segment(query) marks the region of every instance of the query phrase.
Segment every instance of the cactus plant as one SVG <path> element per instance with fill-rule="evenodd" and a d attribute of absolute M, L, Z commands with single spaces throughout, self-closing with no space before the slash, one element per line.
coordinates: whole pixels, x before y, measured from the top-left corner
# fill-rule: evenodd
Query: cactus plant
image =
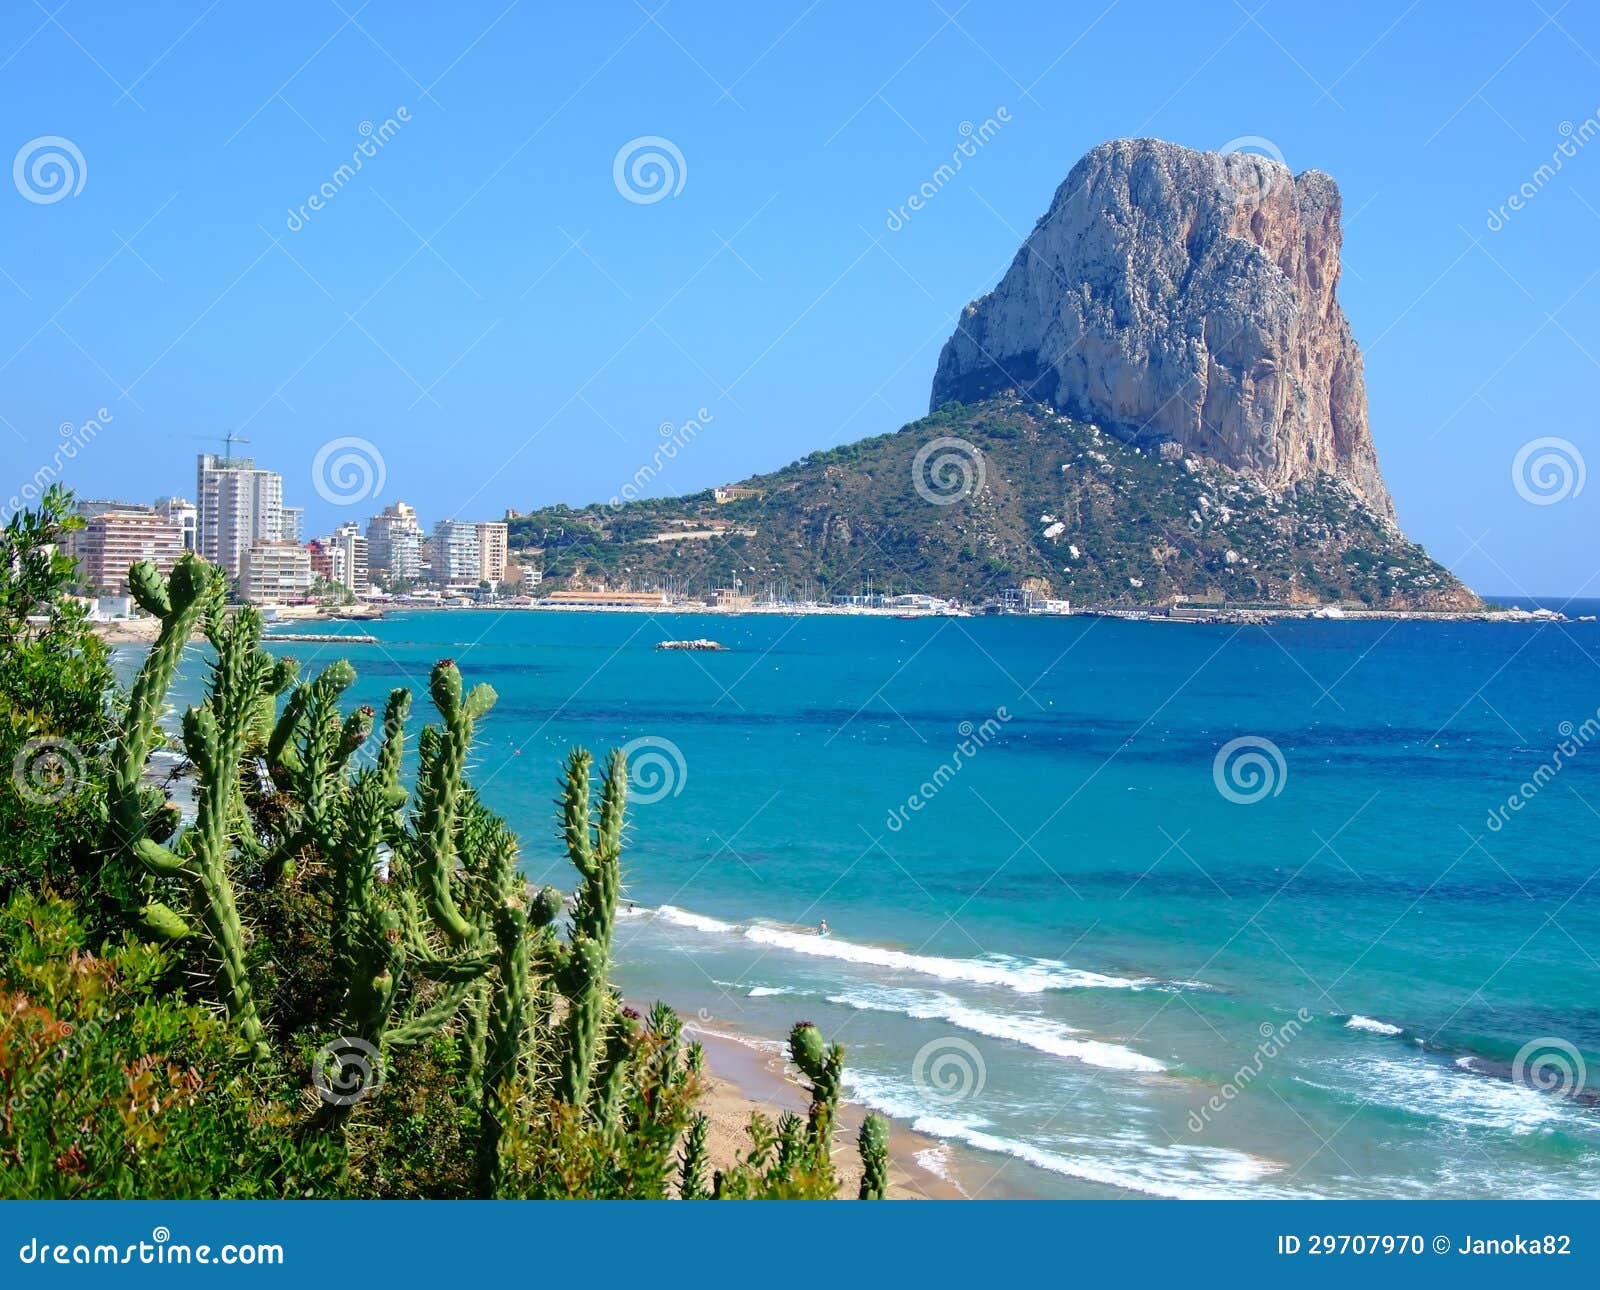
<path fill-rule="evenodd" d="M 140 607 L 160 621 L 159 631 L 130 689 L 123 727 L 109 754 L 107 851 L 114 856 L 132 856 L 143 839 L 163 840 L 171 830 L 164 796 L 143 791 L 142 775 L 160 736 L 159 724 L 167 694 L 189 639 L 209 608 L 217 589 L 217 572 L 192 554 L 179 559 L 169 579 L 163 582 L 154 564 L 143 560 L 129 568 L 128 589 Z M 188 923 L 175 911 L 159 901 L 147 899 L 140 883 L 127 871 L 107 874 L 120 901 L 130 910 L 131 920 L 144 934 L 158 940 L 176 939 L 188 933 Z"/>
<path fill-rule="evenodd" d="M 453 945 L 461 945 L 473 937 L 473 924 L 460 912 L 451 887 L 457 853 L 455 831 L 462 804 L 462 782 L 465 762 L 476 722 L 492 707 L 497 698 L 491 686 L 479 685 L 464 696 L 461 675 L 452 659 L 436 663 L 430 679 L 430 693 L 444 723 L 435 737 L 425 740 L 419 782 L 419 806 L 409 862 L 421 881 L 429 912 Z"/>
<path fill-rule="evenodd" d="M 377 874 L 383 829 L 391 807 L 381 776 L 370 772 L 360 777 L 350 791 L 347 817 L 333 856 L 333 893 L 330 936 L 337 978 L 347 983 L 343 1005 L 344 1032 L 382 1044 L 404 972 L 407 945 L 402 932 L 403 914 L 379 899 Z"/>
<path fill-rule="evenodd" d="M 888 1183 L 888 1122 L 877 1113 L 869 1113 L 863 1120 L 857 1139 L 863 1170 L 858 1199 L 885 1199 Z"/>
<path fill-rule="evenodd" d="M 679 1160 L 678 1193 L 680 1198 L 685 1200 L 706 1199 L 710 1194 L 706 1188 L 704 1177 L 707 1160 L 707 1141 L 710 1119 L 702 1113 L 694 1118 L 686 1135 Z"/>
<path fill-rule="evenodd" d="M 841 1088 L 844 1053 L 840 1044 L 827 1045 L 818 1029 L 809 1022 L 800 1022 L 792 1028 L 789 1039 L 790 1056 L 795 1065 L 811 1082 L 811 1101 L 808 1114 L 807 1134 L 812 1166 L 831 1175 L 832 1134 Z"/>
<path fill-rule="evenodd" d="M 277 781 L 287 789 L 292 806 L 286 826 L 266 865 L 272 881 L 293 871 L 296 857 L 309 847 L 324 856 L 331 856 L 338 846 L 339 814 L 346 764 L 372 731 L 373 710 L 362 708 L 341 719 L 338 700 L 355 679 L 355 671 L 342 659 L 328 666 L 313 681 L 295 687 L 266 743 L 265 755 Z"/>
<path fill-rule="evenodd" d="M 460 1037 L 453 1057 L 477 1123 L 476 1192 L 486 1197 L 517 1189 L 507 1133 L 526 1134 L 529 1113 L 548 1115 L 560 1143 L 583 1143 L 604 1185 L 620 1194 L 665 1195 L 675 1172 L 680 1196 L 832 1194 L 831 1146 L 843 1052 L 804 1022 L 790 1036 L 791 1055 L 812 1086 L 809 1116 L 753 1124 L 750 1155 L 707 1187 L 709 1121 L 688 1115 L 705 1060 L 671 1010 L 659 1004 L 644 1021 L 625 1007 L 608 978 L 621 876 L 628 768 L 620 752 L 610 753 L 595 803 L 591 756 L 575 748 L 565 759 L 559 805 L 562 838 L 579 879 L 562 936 L 563 896 L 550 887 L 532 893 L 518 871 L 515 837 L 467 786 L 465 772 L 476 724 L 496 702 L 488 685 L 465 691 L 459 669 L 447 659 L 434 666 L 428 686 L 440 720 L 422 731 L 411 804 L 402 782 L 410 691 L 393 690 L 380 719 L 371 708 L 340 711 L 355 671 L 341 661 L 302 683 L 291 660 L 275 660 L 261 648 L 261 615 L 249 607 L 223 614 L 214 571 L 187 556 L 165 583 L 146 565 L 130 575 L 139 603 L 162 620 L 160 634 L 134 685 L 123 735 L 112 752 L 108 842 L 115 855 L 136 857 L 129 915 L 150 934 L 203 937 L 217 995 L 253 1057 L 268 1057 L 276 1041 L 330 1029 L 376 1045 L 384 1058 L 446 1031 Z M 197 815 L 192 827 L 173 833 L 171 815 L 139 781 L 158 734 L 157 720 L 188 636 L 202 619 L 215 653 L 204 702 L 183 716 L 184 745 L 197 771 Z M 261 901 L 299 902 L 312 891 L 330 958 L 298 1028 L 279 1036 L 265 1026 L 252 964 L 270 989 L 281 944 L 253 953 L 252 940 L 280 934 Z M 882 1121 L 872 1116 L 862 1130 L 863 1196 L 882 1194 L 887 1155 Z M 314 1116 L 316 1129 L 342 1126 L 358 1109 L 348 1102 Z M 356 771 L 354 754 L 381 730 L 373 764 Z M 556 1154 L 555 1186 L 570 1186 L 573 1159 Z M 158 898 L 181 891 L 183 914 Z"/>
<path fill-rule="evenodd" d="M 501 822 L 493 821 L 485 879 L 501 896 L 489 919 L 496 955 L 484 1042 L 479 1092 L 480 1120 L 478 1178 L 480 1195 L 493 1196 L 500 1190 L 502 1163 L 499 1148 L 507 1107 L 502 1091 L 520 1075 L 532 1024 L 530 980 L 532 939 L 529 934 L 529 902 L 525 882 L 517 878 L 515 841 Z"/>
<path fill-rule="evenodd" d="M 603 787 L 598 826 L 591 826 L 590 754 L 574 748 L 565 762 L 564 791 L 561 799 L 563 832 L 568 854 L 582 880 L 573 906 L 568 947 L 557 959 L 556 982 L 568 1006 L 559 1061 L 557 1091 L 561 1100 L 579 1108 L 587 1103 L 608 1000 L 608 971 L 616 905 L 620 895 L 620 849 L 626 797 L 627 767 L 619 750 L 610 755 Z"/>
<path fill-rule="evenodd" d="M 253 1058 L 266 1058 L 268 1050 L 246 963 L 246 946 L 229 870 L 239 797 L 239 773 L 244 744 L 264 693 L 277 675 L 274 660 L 259 647 L 261 623 L 258 611 L 245 607 L 229 618 L 213 608 L 206 630 L 216 652 L 205 704 L 186 712 L 183 723 L 185 750 L 199 773 L 196 822 L 168 848 L 149 837 L 138 838 L 133 851 L 154 877 L 180 879 L 189 887 L 191 908 L 217 954 L 219 991 Z"/>

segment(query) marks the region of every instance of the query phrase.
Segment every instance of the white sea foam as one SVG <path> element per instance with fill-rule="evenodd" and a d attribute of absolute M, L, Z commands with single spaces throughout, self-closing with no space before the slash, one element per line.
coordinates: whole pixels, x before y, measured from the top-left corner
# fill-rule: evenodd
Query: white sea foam
<path fill-rule="evenodd" d="M 1433 1061 L 1412 1059 L 1355 1060 L 1339 1064 L 1361 1080 L 1360 1094 L 1366 1099 L 1417 1115 L 1469 1128 L 1498 1130 L 1521 1135 L 1568 1123 L 1583 1112 L 1569 1100 L 1520 1083 L 1479 1074 L 1460 1062 L 1447 1066 Z"/>
<path fill-rule="evenodd" d="M 1018 1159 L 1051 1173 L 1122 1190 L 1175 1199 L 1280 1198 L 1300 1194 L 1263 1182 L 1284 1167 L 1278 1163 L 1224 1148 L 1177 1145 L 1167 1147 L 1125 1135 L 1115 1140 L 1073 1139 L 1071 1153 L 1005 1137 L 990 1131 L 993 1126 L 979 1117 L 958 1117 L 945 1108 L 936 1113 L 924 1111 L 917 1103 L 914 1090 L 860 1072 L 846 1077 L 848 1094 L 854 1099 L 901 1120 L 908 1121 L 915 1132 Z"/>
<path fill-rule="evenodd" d="M 1023 1045 L 1039 1052 L 1067 1058 L 1105 1069 L 1139 1072 L 1160 1072 L 1166 1068 L 1160 1061 L 1119 1045 L 1098 1040 L 1074 1038 L 1078 1030 L 1039 1016 L 995 1013 L 975 1008 L 943 993 L 908 990 L 881 989 L 852 991 L 830 996 L 827 1001 L 859 1010 L 885 1012 L 926 1020 L 940 1020 L 970 1032 Z"/>
<path fill-rule="evenodd" d="M 734 932 L 738 930 L 737 926 L 708 916 L 698 914 L 667 904 L 660 907 L 656 912 L 658 918 L 669 923 L 708 933 Z"/>
<path fill-rule="evenodd" d="M 747 997 L 754 998 L 789 995 L 797 992 L 785 987 L 756 986 L 749 989 Z"/>
<path fill-rule="evenodd" d="M 1349 1017 L 1345 1023 L 1346 1028 L 1363 1032 L 1386 1036 L 1396 1036 L 1403 1033 L 1402 1028 L 1394 1025 L 1357 1014 Z"/>
<path fill-rule="evenodd" d="M 1003 958 L 957 959 L 912 953 L 758 924 L 744 928 L 743 935 L 753 942 L 811 956 L 956 981 L 1007 988 L 1022 993 L 1037 993 L 1049 990 L 1104 988 L 1138 988 L 1155 982 L 1108 976 L 1076 970 L 1054 961 Z"/>
<path fill-rule="evenodd" d="M 720 1030 L 698 1022 L 690 1022 L 685 1025 L 685 1031 L 692 1035 L 702 1035 L 710 1038 L 731 1042 L 764 1053 L 787 1053 L 787 1047 L 784 1043 L 763 1037 Z"/>
<path fill-rule="evenodd" d="M 1016 1158 L 1053 1173 L 1113 1188 L 1164 1198 L 1193 1200 L 1220 1199 L 1281 1198 L 1307 1194 L 1257 1182 L 1283 1168 L 1276 1163 L 1226 1149 L 1188 1149 L 1182 1153 L 1150 1145 L 1137 1155 L 1120 1154 L 1106 1146 L 1103 1154 L 1067 1154 L 975 1129 L 951 1126 L 931 1118 L 914 1123 L 915 1130 L 941 1136 L 940 1130 L 972 1147 Z"/>
<path fill-rule="evenodd" d="M 740 935 L 756 943 L 814 957 L 935 977 L 942 980 L 1006 988 L 1021 993 L 1038 993 L 1051 990 L 1209 990 L 1215 988 L 1200 981 L 1162 981 L 1149 977 L 1125 977 L 1077 969 L 1059 961 L 992 954 L 977 958 L 952 958 L 914 953 L 845 940 L 835 936 L 819 936 L 815 932 L 757 922 L 748 925 L 729 922 L 666 904 L 654 912 L 661 921 L 704 933 Z"/>

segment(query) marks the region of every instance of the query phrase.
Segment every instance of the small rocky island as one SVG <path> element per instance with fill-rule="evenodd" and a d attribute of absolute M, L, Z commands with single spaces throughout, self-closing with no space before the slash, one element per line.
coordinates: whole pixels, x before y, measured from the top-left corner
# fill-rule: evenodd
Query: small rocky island
<path fill-rule="evenodd" d="M 713 640 L 701 638 L 688 640 L 672 640 L 659 642 L 656 646 L 656 650 L 681 651 L 724 651 L 727 647 Z"/>

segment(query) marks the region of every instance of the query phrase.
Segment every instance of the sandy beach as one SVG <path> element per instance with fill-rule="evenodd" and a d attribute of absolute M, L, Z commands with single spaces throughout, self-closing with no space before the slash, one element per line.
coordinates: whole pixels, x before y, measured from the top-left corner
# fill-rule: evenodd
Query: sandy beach
<path fill-rule="evenodd" d="M 803 1088 L 788 1075 L 780 1044 L 746 1039 L 721 1029 L 691 1023 L 687 1028 L 690 1037 L 704 1046 L 710 1088 L 699 1105 L 710 1121 L 708 1144 L 713 1168 L 727 1167 L 750 1148 L 746 1126 L 753 1110 L 775 1120 L 786 1109 L 803 1115 L 809 1102 Z M 965 1199 L 959 1186 L 922 1162 L 937 1159 L 945 1151 L 940 1143 L 891 1120 L 890 1137 L 890 1199 Z M 862 1175 L 855 1139 L 866 1109 L 847 1102 L 841 1104 L 834 1157 L 842 1198 L 854 1198 Z"/>

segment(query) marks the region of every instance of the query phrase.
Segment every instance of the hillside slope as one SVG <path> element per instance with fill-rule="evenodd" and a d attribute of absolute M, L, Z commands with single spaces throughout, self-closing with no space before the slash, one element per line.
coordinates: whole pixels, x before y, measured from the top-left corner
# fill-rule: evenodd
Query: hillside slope
<path fill-rule="evenodd" d="M 1011 396 L 967 406 L 953 404 L 896 432 L 810 455 L 780 470 L 745 481 L 733 499 L 719 503 L 711 492 L 611 506 L 549 508 L 511 521 L 511 543 L 523 563 L 544 569 L 547 587 L 587 585 L 700 592 L 739 581 L 746 592 L 808 590 L 819 598 L 876 590 L 920 591 L 973 604 L 1033 577 L 1076 604 L 1151 604 L 1178 597 L 1220 596 L 1231 602 L 1324 603 L 1343 600 L 1393 608 L 1464 608 L 1478 604 L 1474 595 L 1333 475 L 1321 474 L 1277 493 L 1249 475 L 1185 454 L 1175 443 L 1145 451 L 1091 426 Z"/>

